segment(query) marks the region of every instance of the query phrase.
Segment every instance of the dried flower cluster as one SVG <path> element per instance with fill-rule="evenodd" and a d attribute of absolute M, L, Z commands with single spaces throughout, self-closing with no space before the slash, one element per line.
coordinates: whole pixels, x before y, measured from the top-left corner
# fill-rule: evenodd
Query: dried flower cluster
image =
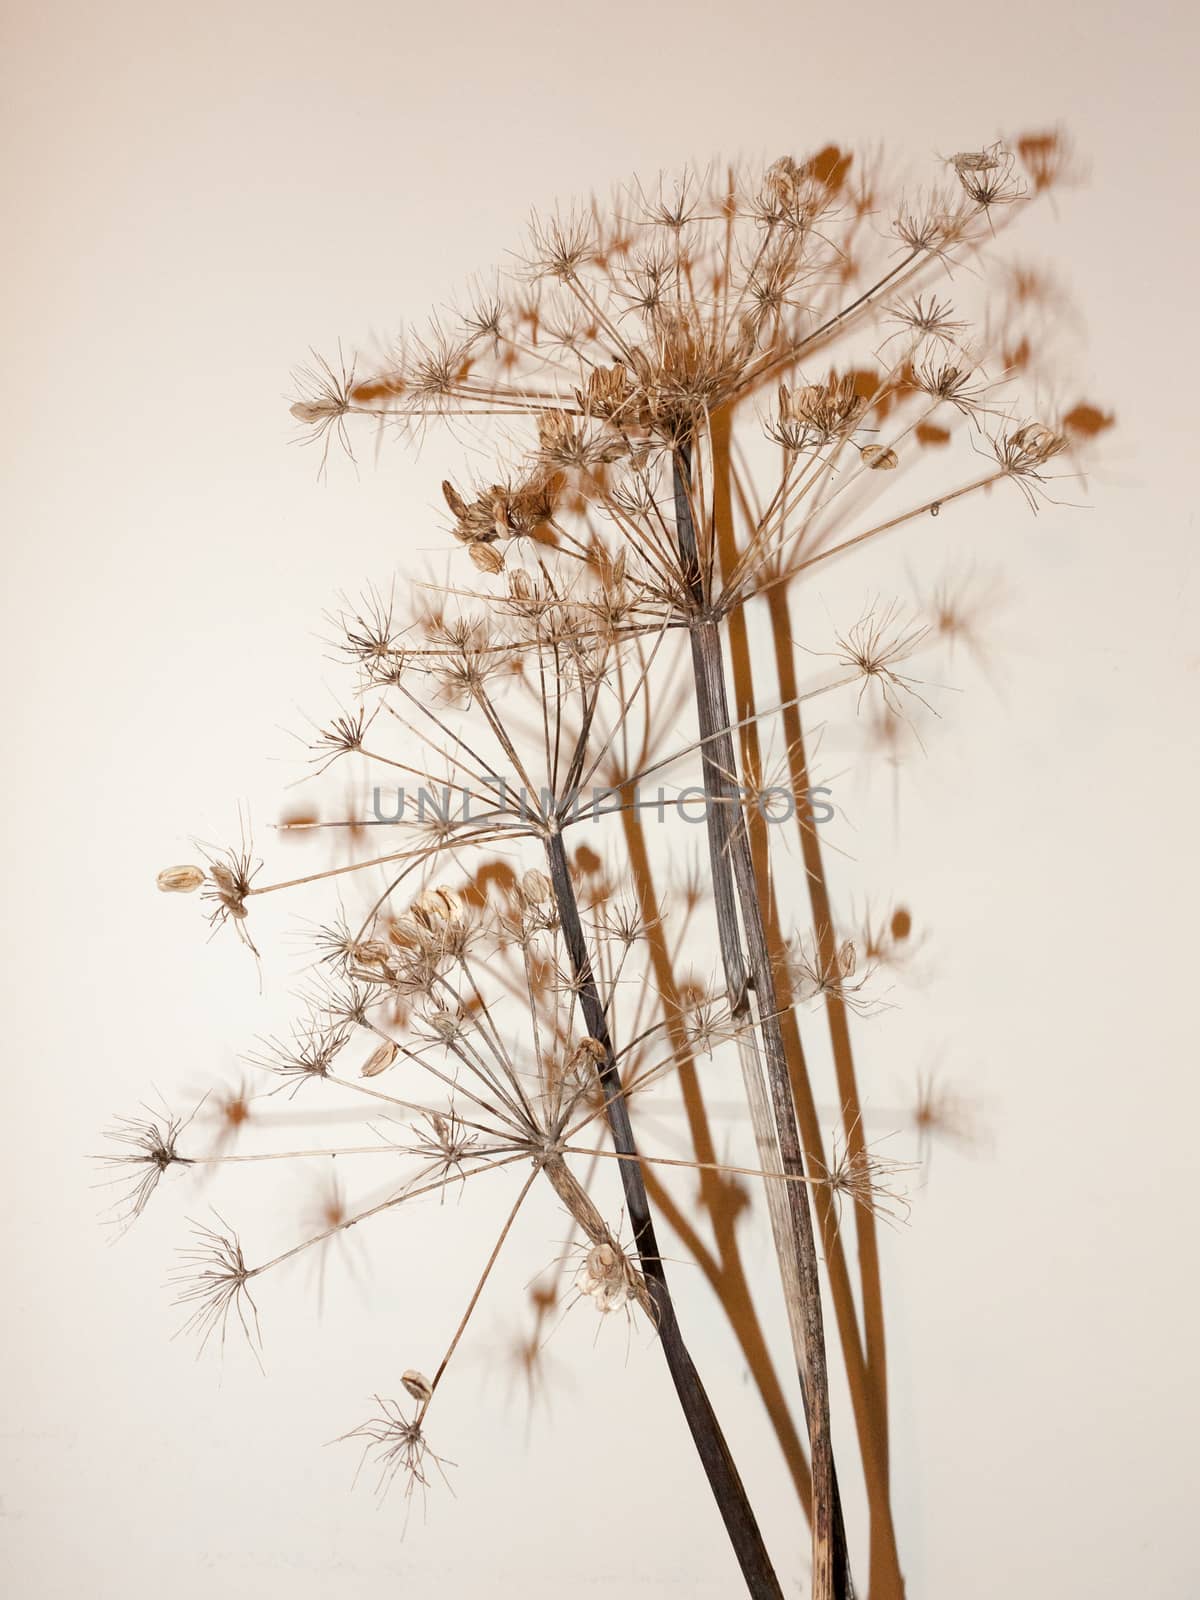
<path fill-rule="evenodd" d="M 934 709 L 911 661 L 968 630 L 947 592 L 928 617 L 873 597 L 843 634 L 793 644 L 788 587 L 816 565 L 1011 481 L 1033 507 L 1090 431 L 1083 412 L 1028 418 L 1018 405 L 1010 298 L 959 306 L 954 265 L 976 263 L 1062 168 L 1054 139 L 952 155 L 932 195 L 884 204 L 881 179 L 833 148 L 756 173 L 708 173 L 533 222 L 521 266 L 381 362 L 311 366 L 292 412 L 326 460 L 331 441 L 350 452 L 357 418 L 402 435 L 446 417 L 473 428 L 495 467 L 443 485 L 448 546 L 461 546 L 449 584 L 415 587 L 401 605 L 373 590 L 334 619 L 357 701 L 312 738 L 310 781 L 348 762 L 367 775 L 379 827 L 354 826 L 350 859 L 301 877 L 264 882 L 248 847 L 160 873 L 159 888 L 201 897 L 249 946 L 255 897 L 328 882 L 340 899 L 314 936 L 315 979 L 293 1038 L 269 1041 L 250 1058 L 272 1092 L 334 1093 L 373 1114 L 372 1141 L 322 1152 L 385 1161 L 390 1192 L 250 1266 L 232 1229 L 201 1229 L 185 1259 L 180 1301 L 202 1339 L 236 1322 L 257 1341 L 256 1281 L 276 1266 L 422 1194 L 488 1190 L 497 1232 L 437 1366 L 396 1375 L 416 1410 L 388 1401 L 355 1433 L 388 1482 L 424 1490 L 442 1464 L 426 1445 L 425 1418 L 528 1193 L 539 1185 L 569 1217 L 573 1241 L 533 1300 L 539 1329 L 557 1304 L 643 1317 L 658 1338 L 751 1594 L 783 1593 L 677 1320 L 655 1227 L 668 1222 L 724 1301 L 810 1512 L 815 1600 L 854 1593 L 834 1465 L 820 1274 L 826 1273 L 871 1509 L 871 1595 L 899 1595 L 900 1568 L 890 1521 L 876 1217 L 904 1214 L 894 1164 L 866 1146 L 848 1022 L 883 1006 L 875 975 L 911 947 L 908 911 L 853 933 L 837 922 L 811 805 L 812 707 L 840 706 L 899 725 Z M 754 1319 L 737 1230 L 755 1192 L 766 1200 L 792 1336 L 808 1453 Z M 231 1159 L 191 1138 L 177 1117 L 119 1123 L 126 1220 L 140 1212 L 166 1172 Z M 746 1097 L 755 1152 L 743 1165 L 717 1159 L 705 1096 L 728 1062 Z M 842 1126 L 827 1154 L 801 1037 L 822 1010 L 830 1026 Z M 647 1094 L 679 1097 L 691 1150 L 671 1156 L 634 1130 Z M 809 911 L 784 913 L 771 860 L 782 827 L 801 851 Z M 683 870 L 693 829 L 656 830 L 682 790 L 702 800 L 708 874 Z M 776 691 L 756 684 L 750 618 L 774 647 Z M 674 1167 L 699 1184 L 700 1211 L 689 1216 L 667 1181 Z M 698 979 L 684 953 L 710 941 L 721 976 Z M 914 466 L 933 462 L 938 486 L 909 489 Z M 929 1093 L 916 1123 L 925 1134 L 937 1113 Z M 852 1283 L 846 1232 L 854 1229 L 859 1281 Z M 511 1168 L 524 1175 L 517 1194 L 494 1175 Z"/>

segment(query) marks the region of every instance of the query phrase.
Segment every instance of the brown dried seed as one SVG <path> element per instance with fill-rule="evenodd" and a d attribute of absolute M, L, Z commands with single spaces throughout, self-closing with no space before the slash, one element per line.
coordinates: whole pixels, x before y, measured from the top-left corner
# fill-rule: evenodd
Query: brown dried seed
<path fill-rule="evenodd" d="M 344 405 L 331 399 L 324 401 L 305 400 L 296 402 L 289 408 L 291 416 L 297 421 L 307 426 L 317 425 L 343 413 L 346 409 Z"/>
<path fill-rule="evenodd" d="M 880 445 L 868 445 L 861 448 L 860 454 L 864 464 L 874 470 L 891 470 L 898 466 L 898 456 L 894 450 Z"/>
<path fill-rule="evenodd" d="M 163 892 L 184 893 L 194 892 L 203 882 L 205 877 L 204 870 L 196 865 L 185 864 L 167 868 L 159 872 L 156 879 L 158 888 Z"/>
<path fill-rule="evenodd" d="M 378 1045 L 361 1068 L 360 1076 L 364 1078 L 372 1078 L 379 1075 L 392 1065 L 398 1053 L 398 1048 L 392 1041 L 384 1041 Z"/>
<path fill-rule="evenodd" d="M 954 166 L 957 172 L 975 172 L 995 170 L 1000 164 L 993 151 L 986 150 L 977 152 L 958 152 L 949 158 L 950 164 Z"/>
<path fill-rule="evenodd" d="M 536 905 L 545 904 L 551 899 L 553 891 L 551 882 L 546 874 L 535 869 L 531 869 L 524 874 L 521 881 L 522 896 L 527 903 Z"/>
<path fill-rule="evenodd" d="M 421 892 L 412 903 L 409 914 L 420 926 L 432 931 L 438 924 L 458 924 L 462 919 L 461 904 L 455 892 L 441 885 Z"/>
<path fill-rule="evenodd" d="M 466 502 L 449 481 L 445 479 L 442 484 L 442 492 L 449 508 L 454 516 L 460 520 L 466 517 L 469 509 Z"/>
<path fill-rule="evenodd" d="M 391 952 L 386 944 L 377 940 L 363 941 L 354 947 L 352 953 L 355 960 L 361 965 L 372 967 L 387 967 L 391 959 Z"/>
<path fill-rule="evenodd" d="M 433 1390 L 430 1380 L 417 1370 L 409 1369 L 404 1372 L 401 1377 L 401 1383 L 411 1397 L 423 1403 L 427 1403 L 432 1396 Z"/>
<path fill-rule="evenodd" d="M 498 575 L 504 568 L 504 557 L 494 545 L 485 543 L 473 543 L 468 546 L 468 557 L 478 569 L 490 575 Z"/>

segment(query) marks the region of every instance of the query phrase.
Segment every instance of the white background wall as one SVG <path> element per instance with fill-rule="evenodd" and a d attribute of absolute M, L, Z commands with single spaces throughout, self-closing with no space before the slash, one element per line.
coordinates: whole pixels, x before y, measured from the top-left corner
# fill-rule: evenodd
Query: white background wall
<path fill-rule="evenodd" d="M 268 1381 L 241 1360 L 194 1365 L 159 1286 L 183 1222 L 173 1195 L 116 1249 L 105 1248 L 87 1156 L 113 1111 L 222 1073 L 284 1011 L 289 959 L 268 960 L 264 997 L 231 940 L 203 945 L 192 909 L 156 897 L 152 875 L 190 836 L 229 838 L 239 797 L 269 819 L 296 750 L 284 731 L 329 704 L 320 615 L 337 591 L 414 566 L 438 541 L 433 514 L 445 445 L 317 482 L 280 401 L 296 360 L 417 317 L 514 243 L 529 206 L 709 153 L 801 153 L 828 140 L 877 143 L 916 162 L 1056 120 L 1070 128 L 1092 171 L 1039 234 L 1086 320 L 1085 390 L 1117 412 L 1083 511 L 988 506 L 962 535 L 1008 589 L 997 689 L 970 675 L 948 731 L 904 783 L 897 840 L 880 799 L 857 849 L 861 883 L 908 896 L 930 933 L 928 977 L 873 1043 L 878 1103 L 938 1055 L 976 1097 L 987 1137 L 973 1154 L 939 1151 L 908 1230 L 886 1239 L 899 1536 L 913 1598 L 1190 1596 L 1200 1585 L 1191 1519 L 1196 1431 L 1194 1248 L 1197 580 L 1192 400 L 1195 381 L 1194 16 L 1183 3 L 822 8 L 763 5 L 482 6 L 137 5 L 17 7 L 7 19 L 4 292 L 6 894 L 1 1148 L 6 1176 L 0 1558 L 18 1600 L 417 1595 L 733 1594 L 737 1579 L 676 1420 L 654 1346 L 569 1320 L 550 1346 L 559 1379 L 532 1418 L 503 1365 L 527 1277 L 553 1253 L 561 1222 L 547 1209 L 506 1266 L 441 1412 L 437 1445 L 460 1466 L 401 1543 L 402 1508 L 350 1490 L 346 1451 L 322 1449 L 413 1356 L 437 1349 L 490 1219 L 465 1205 L 383 1226 L 357 1288 L 335 1259 L 321 1320 L 301 1275 L 265 1299 Z M 803 1549 L 776 1457 L 703 1291 L 678 1271 L 697 1346 L 797 1594 Z M 271 1205 L 305 1204 L 281 1179 Z"/>

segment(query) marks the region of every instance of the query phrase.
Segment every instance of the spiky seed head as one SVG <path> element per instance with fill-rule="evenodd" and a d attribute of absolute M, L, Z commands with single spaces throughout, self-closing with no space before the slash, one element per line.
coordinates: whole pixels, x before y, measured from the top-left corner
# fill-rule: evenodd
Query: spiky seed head
<path fill-rule="evenodd" d="M 462 1019 L 457 1013 L 445 1008 L 433 1008 L 426 1013 L 425 1020 L 434 1034 L 444 1042 L 451 1042 L 460 1035 L 463 1029 Z"/>
<path fill-rule="evenodd" d="M 250 883 L 249 874 L 240 860 L 232 859 L 228 862 L 219 860 L 211 862 L 208 877 L 213 886 L 210 897 L 218 901 L 216 916 L 230 916 L 243 921 L 248 915 L 244 902 Z"/>
<path fill-rule="evenodd" d="M 574 1283 L 581 1294 L 591 1298 L 598 1312 L 604 1315 L 626 1308 L 631 1300 L 639 1297 L 639 1274 L 616 1244 L 607 1239 L 593 1244 L 588 1249 Z"/>

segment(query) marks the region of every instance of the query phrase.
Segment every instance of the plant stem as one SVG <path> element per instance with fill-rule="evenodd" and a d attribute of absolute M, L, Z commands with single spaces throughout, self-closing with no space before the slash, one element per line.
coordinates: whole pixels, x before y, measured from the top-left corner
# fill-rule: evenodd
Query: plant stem
<path fill-rule="evenodd" d="M 730 1000 L 736 1016 L 748 1009 L 748 990 L 754 991 L 776 1139 L 783 1173 L 803 1175 L 805 1171 L 771 962 L 754 865 L 736 786 L 737 765 L 732 734 L 719 625 L 710 613 L 691 503 L 691 446 L 685 441 L 676 446 L 673 474 L 677 542 L 684 576 L 693 604 L 690 632 L 705 790 L 707 831 L 720 945 Z M 789 1237 L 776 1239 L 787 1294 L 793 1265 L 799 1293 L 800 1377 L 809 1432 L 812 1479 L 812 1600 L 841 1600 L 853 1594 L 832 1453 L 828 1384 L 817 1257 L 807 1184 L 785 1183 Z M 739 908 L 745 939 L 744 954 L 738 921 Z"/>
<path fill-rule="evenodd" d="M 684 1008 L 671 953 L 660 921 L 643 820 L 633 811 L 624 811 L 622 823 L 635 891 L 646 928 L 655 985 L 666 1004 L 666 1024 L 693 1149 L 700 1166 L 699 1183 L 702 1202 L 711 1220 L 715 1250 L 708 1250 L 691 1222 L 658 1183 L 652 1170 L 645 1173 L 647 1190 L 660 1215 L 675 1230 L 722 1303 L 774 1429 L 807 1517 L 811 1508 L 811 1477 L 806 1451 L 765 1338 L 742 1261 L 738 1235 L 739 1206 L 733 1201 L 729 1188 L 707 1164 L 716 1162 L 716 1149 L 687 1032 L 682 1023 Z M 778 1152 L 767 1114 L 769 1159 L 778 1162 Z M 777 1182 L 766 1185 L 770 1194 L 781 1186 Z"/>
<path fill-rule="evenodd" d="M 890 1505 L 887 1368 L 881 1267 L 875 1219 L 868 1207 L 857 1207 L 855 1217 L 862 1314 L 861 1343 L 845 1257 L 833 1217 L 825 1225 L 825 1251 L 853 1401 L 871 1512 L 870 1594 L 873 1600 L 903 1600 L 904 1586 Z M 840 995 L 828 993 L 825 1004 L 847 1148 L 852 1156 L 866 1153 L 861 1104 L 845 1004 Z M 836 941 L 826 872 L 816 828 L 797 827 L 822 968 L 830 971 L 836 958 Z M 780 588 L 767 595 L 781 694 L 793 693 L 795 665 L 790 648 L 791 622 L 786 589 Z M 804 794 L 812 783 L 799 707 L 783 713 L 784 738 L 794 793 Z M 822 1159 L 804 1125 L 804 1109 L 800 1107 L 802 1132 L 808 1149 Z"/>
<path fill-rule="evenodd" d="M 738 1472 L 710 1402 L 684 1342 L 659 1251 L 642 1171 L 636 1159 L 619 1162 L 625 1199 L 642 1272 L 655 1308 L 658 1334 L 685 1418 L 732 1544 L 752 1600 L 782 1600 L 782 1592 Z M 589 1033 L 605 1050 L 599 1070 L 611 1135 L 617 1154 L 636 1157 L 637 1149 L 607 1020 L 590 958 L 561 835 L 555 832 L 546 839 L 546 856 L 564 940 L 579 994 L 581 1009 Z"/>

